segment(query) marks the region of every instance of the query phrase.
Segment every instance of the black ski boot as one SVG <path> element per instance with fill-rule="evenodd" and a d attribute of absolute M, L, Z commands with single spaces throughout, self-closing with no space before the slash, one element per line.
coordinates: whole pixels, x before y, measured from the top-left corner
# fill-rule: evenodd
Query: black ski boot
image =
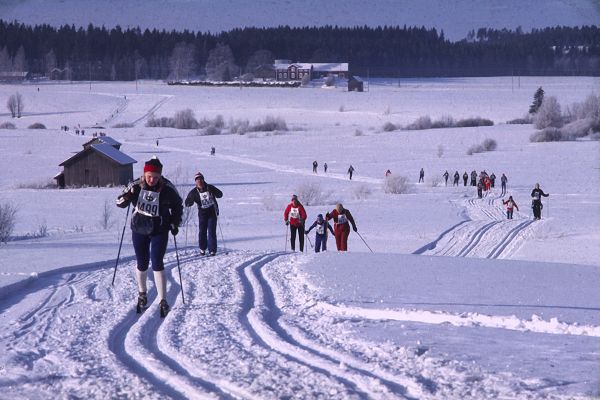
<path fill-rule="evenodd" d="M 147 307 L 148 300 L 147 299 L 147 293 L 145 292 L 139 292 L 137 304 L 136 309 L 137 314 L 141 314 Z"/>
<path fill-rule="evenodd" d="M 165 318 L 169 312 L 170 310 L 170 308 L 166 300 L 164 299 L 162 300 L 161 300 L 159 305 L 160 307 L 160 316 L 161 318 Z"/>

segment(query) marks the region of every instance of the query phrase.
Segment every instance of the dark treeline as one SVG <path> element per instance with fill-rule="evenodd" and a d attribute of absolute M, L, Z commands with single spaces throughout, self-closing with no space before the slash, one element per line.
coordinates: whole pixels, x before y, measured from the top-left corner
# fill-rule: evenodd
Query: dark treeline
<path fill-rule="evenodd" d="M 0 71 L 28 71 L 33 74 L 49 76 L 60 74 L 60 79 L 88 80 L 168 79 L 181 62 L 183 49 L 187 49 L 186 77 L 205 76 L 211 53 L 217 47 L 228 47 L 234 71 L 232 77 L 248 71 L 257 64 L 257 52 L 279 59 L 287 59 L 297 62 L 349 62 L 351 74 L 393 77 L 527 75 L 600 75 L 600 29 L 596 26 L 574 27 L 557 27 L 533 30 L 529 32 L 487 29 L 470 32 L 466 39 L 454 42 L 445 39 L 443 32 L 439 33 L 434 29 L 411 27 L 313 27 L 293 28 L 289 27 L 236 29 L 216 34 L 185 31 L 167 31 L 95 27 L 91 25 L 86 29 L 73 26 L 52 27 L 48 25 L 32 26 L 0 20 Z"/>

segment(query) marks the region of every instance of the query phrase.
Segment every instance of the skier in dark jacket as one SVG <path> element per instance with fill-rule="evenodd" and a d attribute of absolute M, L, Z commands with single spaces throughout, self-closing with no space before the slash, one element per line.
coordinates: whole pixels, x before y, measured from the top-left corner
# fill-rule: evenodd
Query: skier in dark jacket
<path fill-rule="evenodd" d="M 195 183 L 196 187 L 189 192 L 185 201 L 185 206 L 190 207 L 196 204 L 198 208 L 199 228 L 199 246 L 201 255 L 205 255 L 207 250 L 210 257 L 216 255 L 217 247 L 217 221 L 219 213 L 218 203 L 216 199 L 220 198 L 224 195 L 219 189 L 212 185 L 205 182 L 203 174 L 199 172 L 195 174 Z"/>
<path fill-rule="evenodd" d="M 464 186 L 466 187 L 467 185 L 469 175 L 468 175 L 466 171 L 465 171 L 463 175 Z"/>
<path fill-rule="evenodd" d="M 471 173 L 471 186 L 477 186 L 477 173 L 474 169 Z"/>
<path fill-rule="evenodd" d="M 501 191 L 502 191 L 501 195 L 505 195 L 506 193 L 507 182 L 507 178 L 504 173 L 503 173 L 501 177 Z"/>
<path fill-rule="evenodd" d="M 424 170 L 422 167 L 420 170 L 419 177 L 419 181 L 418 181 L 419 183 L 423 182 L 424 184 Z"/>
<path fill-rule="evenodd" d="M 447 170 L 446 170 L 444 174 L 443 175 L 443 176 L 445 180 L 445 186 L 447 186 L 448 178 L 449 178 L 449 174 Z"/>
<path fill-rule="evenodd" d="M 349 175 L 349 180 L 352 180 L 352 177 L 355 170 L 353 166 L 351 164 L 350 167 L 349 167 L 347 172 Z"/>
<path fill-rule="evenodd" d="M 536 183 L 535 187 L 532 191 L 531 195 L 532 199 L 532 204 L 534 219 L 539 220 L 541 219 L 541 210 L 543 209 L 543 205 L 541 201 L 541 197 L 548 197 L 549 194 L 544 193 L 540 187 L 539 183 Z"/>
<path fill-rule="evenodd" d="M 163 259 L 167 248 L 169 230 L 175 237 L 182 218 L 182 200 L 174 185 L 162 176 L 162 165 L 158 159 L 154 157 L 145 163 L 143 176 L 129 185 L 117 199 L 117 206 L 124 208 L 134 204 L 131 221 L 132 239 L 137 261 L 136 275 L 139 293 L 137 309 L 140 313 L 147 305 L 147 271 L 151 260 L 155 283 L 160 301 L 160 315 L 164 318 L 170 309 L 166 299 L 166 278 Z"/>
<path fill-rule="evenodd" d="M 318 162 L 315 160 L 312 165 L 313 165 L 313 173 L 317 173 L 318 172 L 317 170 L 318 166 Z"/>
<path fill-rule="evenodd" d="M 495 186 L 496 175 L 492 172 L 493 173 L 489 176 L 491 183 L 491 188 L 494 188 Z"/>
<path fill-rule="evenodd" d="M 354 231 L 357 232 L 357 228 L 354 220 L 349 210 L 345 209 L 341 203 L 338 203 L 332 212 L 326 214 L 326 220 L 334 219 L 334 233 L 336 240 L 336 246 L 338 251 L 347 251 L 347 242 L 350 231 L 350 223 Z"/>
<path fill-rule="evenodd" d="M 322 214 L 318 214 L 317 219 L 310 227 L 306 232 L 307 236 L 313 228 L 316 228 L 315 243 L 315 252 L 318 253 L 322 250 L 325 251 L 327 250 L 327 244 L 328 230 L 333 234 L 335 234 L 330 224 L 326 221 L 324 219 Z"/>
<path fill-rule="evenodd" d="M 459 184 L 460 175 L 457 170 L 456 172 L 455 170 L 455 173 L 453 177 L 454 177 L 453 186 L 458 186 Z"/>

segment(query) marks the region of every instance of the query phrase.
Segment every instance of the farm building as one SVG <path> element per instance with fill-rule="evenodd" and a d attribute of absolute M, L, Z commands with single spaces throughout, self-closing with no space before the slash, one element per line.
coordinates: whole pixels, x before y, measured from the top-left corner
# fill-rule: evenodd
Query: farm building
<path fill-rule="evenodd" d="M 306 75 L 311 76 L 312 70 L 312 64 L 306 63 L 278 63 L 274 64 L 276 75 L 276 81 L 300 81 Z"/>
<path fill-rule="evenodd" d="M 312 63 L 312 78 L 315 79 L 321 78 L 329 76 L 334 76 L 337 78 L 345 78 L 349 76 L 348 71 L 349 67 L 349 63 Z"/>
<path fill-rule="evenodd" d="M 101 136 L 93 139 L 83 144 L 83 150 L 58 165 L 63 166 L 63 171 L 54 177 L 61 188 L 67 187 L 125 185 L 133 180 L 133 165 L 137 161 L 120 151 L 121 143 L 108 136 Z"/>
<path fill-rule="evenodd" d="M 363 81 L 359 78 L 355 76 L 351 76 L 348 80 L 348 92 L 352 91 L 363 92 L 364 90 L 364 85 Z"/>

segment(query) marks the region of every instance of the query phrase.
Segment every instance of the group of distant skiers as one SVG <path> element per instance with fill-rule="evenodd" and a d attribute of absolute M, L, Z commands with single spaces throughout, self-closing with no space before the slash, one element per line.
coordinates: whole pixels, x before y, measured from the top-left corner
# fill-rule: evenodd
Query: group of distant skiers
<path fill-rule="evenodd" d="M 353 174 L 355 170 L 353 166 L 351 164 L 347 171 L 348 176 L 349 174 L 349 180 L 352 180 Z M 318 173 L 318 163 L 315 159 L 312 164 L 312 169 L 313 173 Z M 325 162 L 323 166 L 324 173 L 327 173 L 328 169 L 328 164 Z"/>

